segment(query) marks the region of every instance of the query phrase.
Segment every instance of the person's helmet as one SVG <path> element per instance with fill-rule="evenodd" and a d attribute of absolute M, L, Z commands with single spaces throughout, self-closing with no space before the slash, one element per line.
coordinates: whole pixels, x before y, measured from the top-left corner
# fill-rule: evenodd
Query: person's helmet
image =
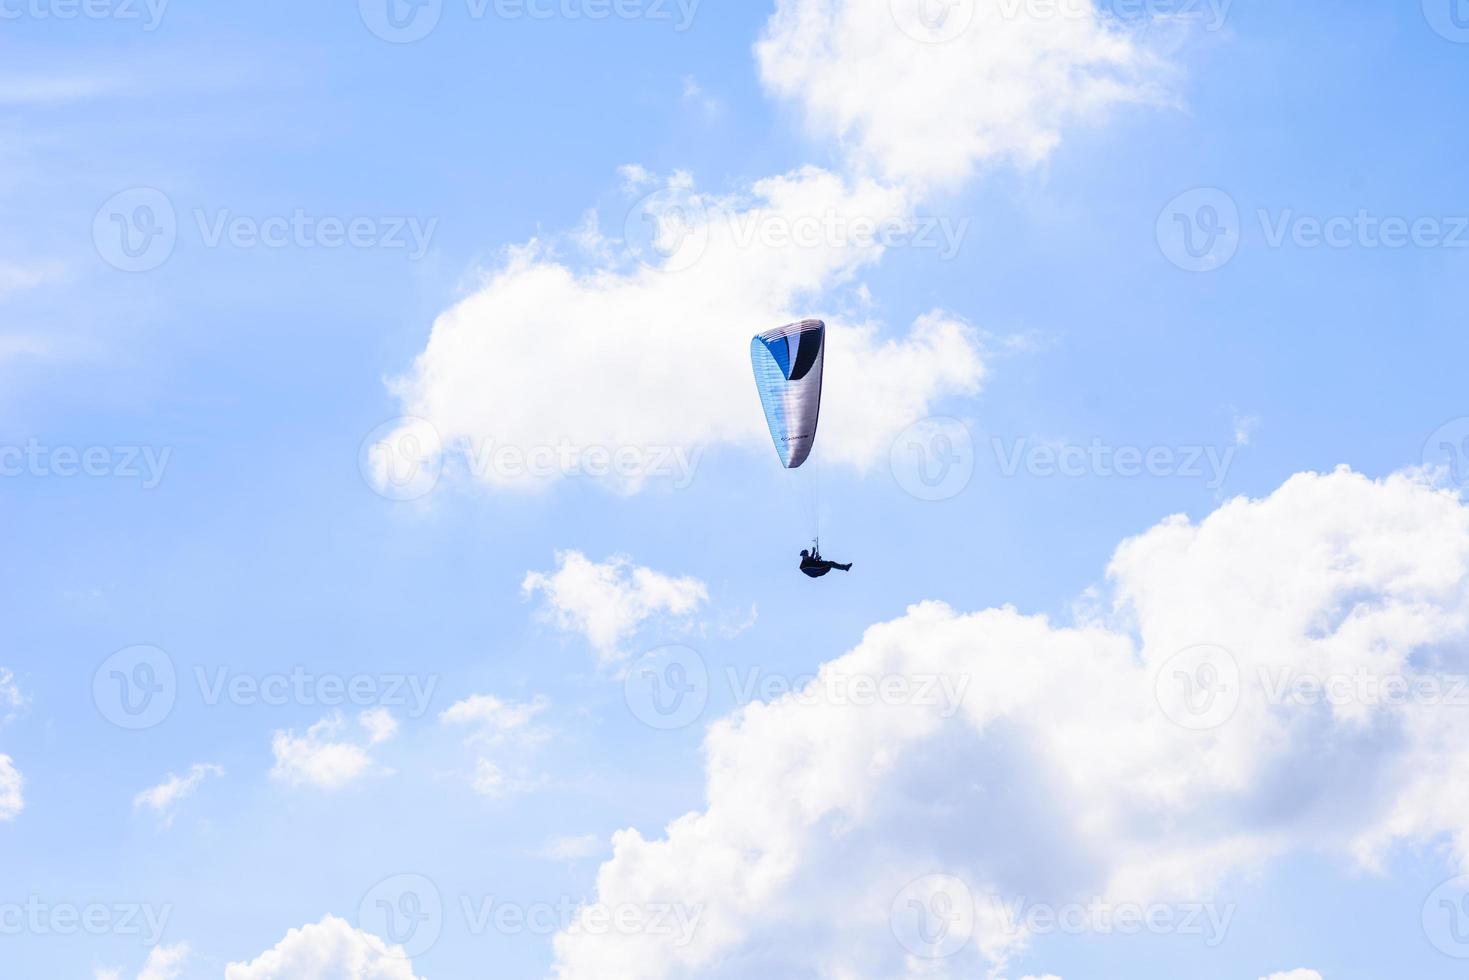
<path fill-rule="evenodd" d="M 801 558 L 809 558 L 811 553 L 807 550 L 801 550 Z"/>

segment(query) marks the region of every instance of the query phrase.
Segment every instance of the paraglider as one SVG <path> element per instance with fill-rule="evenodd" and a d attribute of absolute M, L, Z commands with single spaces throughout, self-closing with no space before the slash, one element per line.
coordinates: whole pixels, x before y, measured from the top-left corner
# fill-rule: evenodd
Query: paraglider
<path fill-rule="evenodd" d="M 802 550 L 801 557 L 800 570 L 809 577 L 814 578 L 822 577 L 833 570 L 850 571 L 853 563 L 840 564 L 822 559 L 818 549 L 813 551 Z"/>
<path fill-rule="evenodd" d="M 751 356 L 756 384 L 769 430 L 781 463 L 788 470 L 798 469 L 808 460 L 814 448 L 819 418 L 824 371 L 826 330 L 823 320 L 807 319 L 757 335 L 751 342 Z M 819 543 L 810 551 L 803 551 L 800 570 L 814 579 L 823 576 L 833 569 L 850 570 L 851 566 L 825 561 L 819 555 Z"/>

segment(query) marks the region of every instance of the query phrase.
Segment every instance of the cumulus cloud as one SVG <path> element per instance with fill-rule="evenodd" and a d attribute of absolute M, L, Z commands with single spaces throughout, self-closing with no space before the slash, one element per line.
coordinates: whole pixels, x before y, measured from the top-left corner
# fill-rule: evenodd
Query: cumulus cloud
<path fill-rule="evenodd" d="M 391 737 L 397 731 L 397 724 L 384 709 L 370 709 L 359 716 L 359 723 L 364 730 L 365 745 L 346 740 L 347 723 L 341 712 L 335 712 L 310 727 L 304 736 L 297 736 L 293 729 L 274 732 L 272 744 L 275 761 L 271 776 L 292 786 L 308 785 L 327 790 L 338 789 L 366 775 L 374 769 L 374 762 L 367 748 Z"/>
<path fill-rule="evenodd" d="M 1296 476 L 1264 500 L 1234 499 L 1198 523 L 1178 516 L 1119 546 L 1110 565 L 1102 612 L 1066 624 L 1006 608 L 963 614 L 933 601 L 868 630 L 854 650 L 822 667 L 810 691 L 747 707 L 711 726 L 707 739 L 707 806 L 671 822 L 660 840 L 622 830 L 596 880 L 599 905 L 675 904 L 704 910 L 694 941 L 680 946 L 656 935 L 567 930 L 555 940 L 557 974 L 562 980 L 679 977 L 723 978 L 811 971 L 849 978 L 970 976 L 1002 965 L 1029 941 L 1024 923 L 1004 914 L 1008 902 L 1208 902 L 1223 876 L 1298 849 L 1321 849 L 1371 864 L 1396 842 L 1446 840 L 1459 867 L 1469 871 L 1469 788 L 1458 776 L 1469 764 L 1469 718 L 1426 683 L 1465 670 L 1459 653 L 1469 624 L 1469 506 L 1412 474 L 1375 481 L 1345 470 Z M 949 875 L 971 908 L 964 950 L 943 961 L 921 960 L 894 938 L 901 895 L 934 893 L 933 874 Z M 1334 698 L 1312 694 L 1358 676 L 1402 679 L 1416 695 L 1403 699 L 1390 683 Z M 956 712 L 928 681 L 968 692 Z M 853 677 L 886 694 L 858 699 Z"/>
<path fill-rule="evenodd" d="M 137 794 L 134 799 L 134 809 L 151 809 L 164 826 L 171 826 L 180 803 L 195 792 L 205 779 L 211 776 L 224 777 L 225 771 L 221 766 L 210 764 L 195 764 L 184 777 L 170 772 L 162 783 Z"/>
<path fill-rule="evenodd" d="M 580 272 L 539 241 L 514 250 L 474 293 L 440 316 L 412 370 L 392 384 L 407 417 L 402 438 L 389 435 L 379 445 L 421 451 L 425 422 L 452 464 L 447 471 L 499 488 L 539 489 L 567 477 L 590 477 L 626 493 L 654 483 L 682 488 L 694 480 L 704 451 L 724 445 L 769 453 L 769 438 L 750 376 L 749 341 L 753 334 L 805 316 L 882 254 L 914 221 L 910 197 L 901 189 L 808 168 L 757 182 L 747 195 L 700 195 L 682 175 L 648 198 L 629 221 L 632 237 L 651 224 L 642 265 L 597 260 Z M 952 315 L 936 310 L 895 336 L 878 324 L 829 314 L 829 342 L 842 361 L 825 390 L 820 454 L 838 464 L 866 467 L 883 458 L 893 438 L 945 395 L 977 391 L 985 372 L 976 331 Z M 625 179 L 646 179 L 645 171 L 629 170 Z"/>
<path fill-rule="evenodd" d="M 692 577 L 673 577 L 633 563 L 620 555 L 597 564 L 575 550 L 556 553 L 557 569 L 551 573 L 528 572 L 521 585 L 525 599 L 542 596 L 544 614 L 561 629 L 582 634 L 603 663 L 614 663 L 628 656 L 623 647 L 647 621 L 659 616 L 688 617 L 709 599 L 706 584 Z"/>
<path fill-rule="evenodd" d="M 185 962 L 189 954 L 189 948 L 187 944 L 180 943 L 172 946 L 158 946 L 151 950 L 141 970 L 136 976 L 136 980 L 175 980 L 182 975 Z M 113 968 L 100 968 L 93 971 L 95 980 L 121 980 L 124 971 Z"/>
<path fill-rule="evenodd" d="M 13 820 L 24 808 L 23 792 L 24 781 L 22 775 L 14 765 L 11 757 L 0 753 L 0 821 Z"/>
<path fill-rule="evenodd" d="M 1161 63 L 1087 0 L 1040 4 L 1025 0 L 962 0 L 945 4 L 940 18 L 924 14 L 930 0 L 780 0 L 756 50 L 762 78 L 769 92 L 799 104 L 816 135 L 842 140 L 859 164 L 891 180 L 919 185 L 960 183 L 985 164 L 1008 160 L 1027 166 L 1043 162 L 1057 146 L 1066 125 L 1094 120 L 1113 105 L 1156 99 Z"/>
<path fill-rule="evenodd" d="M 411 963 L 401 946 L 391 946 L 375 936 L 359 931 L 340 918 L 328 916 L 319 923 L 291 930 L 279 944 L 249 963 L 231 963 L 225 968 L 224 980 L 417 980 Z"/>

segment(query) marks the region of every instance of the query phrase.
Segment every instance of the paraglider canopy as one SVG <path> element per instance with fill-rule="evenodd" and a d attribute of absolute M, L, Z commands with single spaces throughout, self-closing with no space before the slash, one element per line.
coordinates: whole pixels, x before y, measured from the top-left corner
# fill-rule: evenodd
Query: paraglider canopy
<path fill-rule="evenodd" d="M 789 469 L 798 468 L 808 459 L 814 446 L 820 407 L 825 351 L 825 324 L 819 320 L 804 320 L 761 334 L 752 339 L 751 354 L 756 383 L 770 432 L 782 464 Z"/>

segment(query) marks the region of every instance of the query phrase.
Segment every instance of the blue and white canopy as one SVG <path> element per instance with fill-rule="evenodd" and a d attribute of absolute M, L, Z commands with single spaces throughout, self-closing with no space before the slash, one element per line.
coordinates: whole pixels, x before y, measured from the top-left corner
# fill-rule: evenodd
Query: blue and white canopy
<path fill-rule="evenodd" d="M 752 340 L 751 353 L 756 383 L 774 444 L 784 466 L 792 469 L 802 466 L 813 449 L 819 415 L 825 352 L 825 324 L 819 320 L 806 320 L 763 333 Z"/>

